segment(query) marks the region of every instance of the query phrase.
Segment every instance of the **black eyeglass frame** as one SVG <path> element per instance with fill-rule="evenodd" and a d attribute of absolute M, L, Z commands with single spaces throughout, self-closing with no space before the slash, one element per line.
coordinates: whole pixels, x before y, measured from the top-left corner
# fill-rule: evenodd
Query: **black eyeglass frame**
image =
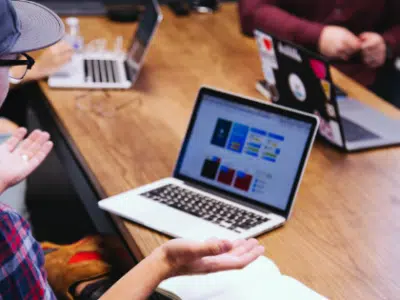
<path fill-rule="evenodd" d="M 26 65 L 28 70 L 30 70 L 33 66 L 35 64 L 35 60 L 32 57 L 25 53 L 23 53 L 19 54 L 23 56 L 27 59 L 25 60 L 21 60 L 17 59 L 13 60 L 8 60 L 0 59 L 0 67 L 4 67 L 21 66 Z"/>

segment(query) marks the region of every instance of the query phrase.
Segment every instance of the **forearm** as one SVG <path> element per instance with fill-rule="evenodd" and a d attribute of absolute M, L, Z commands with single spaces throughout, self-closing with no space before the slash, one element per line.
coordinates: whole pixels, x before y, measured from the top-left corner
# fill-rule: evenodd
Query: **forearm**
<path fill-rule="evenodd" d="M 322 31 L 325 25 L 319 23 L 313 22 L 303 19 L 297 17 L 279 8 L 264 5 L 255 12 L 254 19 L 255 27 L 264 30 L 268 33 L 273 34 L 283 39 L 286 39 L 304 46 L 316 48 Z"/>
<path fill-rule="evenodd" d="M 115 284 L 102 296 L 101 300 L 126 299 L 132 299 L 136 300 L 147 299 L 161 282 L 163 280 L 167 278 L 170 270 L 166 263 L 162 253 L 158 248 L 156 251 L 142 261 L 124 276 Z"/>
<path fill-rule="evenodd" d="M 280 8 L 278 0 L 240 0 L 239 7 L 242 29 L 245 34 L 252 35 L 253 29 L 260 29 L 284 39 L 290 40 L 297 43 L 307 46 L 316 47 L 324 25 L 316 22 L 312 22 L 298 17 Z"/>

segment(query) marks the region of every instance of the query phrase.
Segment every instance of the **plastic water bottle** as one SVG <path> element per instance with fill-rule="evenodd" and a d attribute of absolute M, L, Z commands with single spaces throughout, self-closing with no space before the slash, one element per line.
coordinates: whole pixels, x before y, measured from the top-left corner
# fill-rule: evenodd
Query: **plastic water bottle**
<path fill-rule="evenodd" d="M 79 19 L 74 17 L 70 17 L 66 19 L 66 23 L 68 27 L 66 36 L 65 37 L 66 40 L 76 52 L 81 52 L 83 48 L 83 38 L 80 34 Z"/>

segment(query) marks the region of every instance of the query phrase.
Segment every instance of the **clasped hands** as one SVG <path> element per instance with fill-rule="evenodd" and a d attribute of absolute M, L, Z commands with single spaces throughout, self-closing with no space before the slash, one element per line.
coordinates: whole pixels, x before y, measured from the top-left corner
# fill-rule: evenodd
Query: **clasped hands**
<path fill-rule="evenodd" d="M 341 59 L 346 61 L 350 59 L 351 56 L 360 51 L 364 63 L 371 68 L 379 68 L 385 64 L 387 53 L 386 44 L 383 38 L 380 34 L 372 32 L 365 32 L 357 36 L 345 28 L 338 26 L 326 26 L 322 31 L 318 44 L 319 49 L 322 54 L 330 58 Z"/>

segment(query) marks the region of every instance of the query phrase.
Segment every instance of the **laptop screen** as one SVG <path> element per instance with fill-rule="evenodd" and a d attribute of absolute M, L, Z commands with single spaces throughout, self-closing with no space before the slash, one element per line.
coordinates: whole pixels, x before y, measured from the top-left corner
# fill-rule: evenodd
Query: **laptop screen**
<path fill-rule="evenodd" d="M 214 95 L 204 94 L 199 102 L 192 120 L 192 125 L 190 129 L 177 166 L 177 172 L 187 178 L 254 201 L 262 205 L 275 208 L 280 211 L 285 211 L 290 203 L 293 188 L 299 179 L 298 175 L 304 164 L 304 155 L 308 150 L 314 127 L 312 122 L 298 119 L 273 111 L 267 111 L 264 104 L 259 108 L 249 105 L 230 101 Z"/>
<path fill-rule="evenodd" d="M 131 65 L 133 67 L 140 67 L 143 61 L 149 43 L 161 18 L 161 14 L 156 0 L 146 1 L 145 9 L 141 17 L 138 25 L 137 30 L 134 36 L 130 50 L 128 52 L 128 56 L 127 60 Z"/>

